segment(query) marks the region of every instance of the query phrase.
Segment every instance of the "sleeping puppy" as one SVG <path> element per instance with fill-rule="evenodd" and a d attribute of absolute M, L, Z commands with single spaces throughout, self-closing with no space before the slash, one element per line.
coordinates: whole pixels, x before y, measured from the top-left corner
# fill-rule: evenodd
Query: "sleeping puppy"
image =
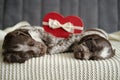
<path fill-rule="evenodd" d="M 87 32 L 84 32 L 83 35 L 84 35 L 79 42 L 80 43 L 77 43 L 73 49 L 75 58 L 83 60 L 94 60 L 107 59 L 115 55 L 115 51 L 113 50 L 111 45 L 109 41 L 107 39 L 106 34 L 104 34 L 98 30 L 92 29 L 94 30 L 87 30 Z M 94 33 L 90 34 L 92 33 L 88 34 L 88 33 L 92 31 Z"/>
<path fill-rule="evenodd" d="M 3 51 L 4 61 L 10 63 L 16 62 L 21 63 L 22 63 L 29 59 L 30 58 L 44 55 L 45 54 L 47 50 L 47 47 L 42 41 L 38 40 L 40 41 L 36 41 L 33 39 L 32 38 L 28 32 L 28 30 L 26 29 L 18 29 L 16 30 L 11 32 L 6 35 L 4 40 L 3 47 Z"/>
<path fill-rule="evenodd" d="M 50 54 L 54 54 L 62 52 L 64 52 L 69 49 L 69 47 L 73 42 L 74 44 L 74 40 L 73 40 L 70 38 L 66 39 L 62 38 L 58 38 L 44 31 L 43 28 L 37 27 L 25 26 L 27 27 L 21 27 L 21 28 L 11 32 L 6 35 L 4 40 L 3 47 L 3 51 L 4 61 L 7 62 L 15 62 L 22 63 L 26 61 L 24 60 L 26 60 L 33 57 L 40 56 L 44 55 L 46 53 Z"/>

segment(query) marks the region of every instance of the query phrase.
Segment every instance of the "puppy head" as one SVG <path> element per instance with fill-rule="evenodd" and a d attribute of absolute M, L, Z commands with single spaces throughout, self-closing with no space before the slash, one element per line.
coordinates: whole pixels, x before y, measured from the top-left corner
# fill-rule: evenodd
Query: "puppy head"
<path fill-rule="evenodd" d="M 22 29 L 18 29 L 20 30 L 16 30 L 7 34 L 4 40 L 3 47 L 3 51 L 4 61 L 7 62 L 17 62 L 21 63 L 26 61 L 24 60 L 26 60 L 32 57 L 41 56 L 45 54 L 47 49 L 46 45 L 41 42 L 38 42 L 32 39 L 30 35 L 28 34 L 28 30 Z"/>
<path fill-rule="evenodd" d="M 94 35 L 89 35 L 82 38 L 80 42 L 80 44 L 85 43 L 86 44 L 85 48 L 86 46 L 89 50 L 91 55 L 90 54 L 90 59 L 93 60 L 107 59 L 111 57 L 115 54 L 114 50 L 113 50 L 111 45 L 109 41 L 106 39 L 100 36 L 95 34 L 96 35 L 92 34 Z"/>
<path fill-rule="evenodd" d="M 82 59 L 87 60 L 90 58 L 91 54 L 88 48 L 85 43 L 82 43 L 82 44 L 75 46 L 73 50 L 74 52 L 74 57 L 77 59 L 79 59 L 84 60 Z"/>

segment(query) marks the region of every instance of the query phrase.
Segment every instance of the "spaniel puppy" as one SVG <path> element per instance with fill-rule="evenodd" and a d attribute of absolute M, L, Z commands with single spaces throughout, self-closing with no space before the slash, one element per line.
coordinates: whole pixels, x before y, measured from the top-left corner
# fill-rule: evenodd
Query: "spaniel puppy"
<path fill-rule="evenodd" d="M 94 29 L 90 29 L 92 30 L 87 30 L 84 32 L 83 33 L 81 37 L 81 39 L 76 45 L 75 43 L 75 47 L 73 49 L 75 58 L 83 60 L 96 60 L 103 59 L 107 59 L 115 55 L 115 51 L 113 50 L 111 45 L 109 41 L 107 40 L 107 36 L 105 32 L 103 31 L 101 31 L 97 29 L 98 30 Z"/>
<path fill-rule="evenodd" d="M 43 28 L 37 27 L 26 26 L 24 27 L 20 27 L 22 28 L 13 31 L 7 34 L 5 37 L 3 45 L 3 51 L 4 61 L 7 62 L 11 63 L 14 62 L 22 63 L 29 59 L 30 58 L 44 55 L 45 53 L 52 54 L 60 53 L 71 50 L 69 48 L 77 39 L 79 42 L 80 38 L 80 35 L 72 35 L 68 38 L 67 39 L 61 38 L 56 37 L 44 31 Z"/>
<path fill-rule="evenodd" d="M 44 55 L 45 54 L 47 50 L 47 46 L 42 42 L 43 41 L 39 39 L 38 41 L 34 40 L 28 32 L 30 31 L 27 29 L 18 29 L 16 30 L 11 32 L 6 35 L 4 40 L 3 47 L 3 51 L 4 61 L 10 63 L 16 62 L 21 63 L 22 63 L 29 59 L 30 58 Z"/>

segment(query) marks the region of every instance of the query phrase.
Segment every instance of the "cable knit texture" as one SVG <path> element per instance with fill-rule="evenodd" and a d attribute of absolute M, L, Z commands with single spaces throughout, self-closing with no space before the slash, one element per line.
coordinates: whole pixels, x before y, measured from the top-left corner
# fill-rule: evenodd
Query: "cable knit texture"
<path fill-rule="evenodd" d="M 112 41 L 111 42 L 113 46 L 116 50 L 116 52 L 115 56 L 109 59 L 96 61 L 88 60 L 79 60 L 75 59 L 72 53 L 64 53 L 51 55 L 47 55 L 40 57 L 30 59 L 24 63 L 23 64 L 15 63 L 11 64 L 5 63 L 3 61 L 3 57 L 0 53 L 0 80 L 120 80 L 120 42 Z"/>

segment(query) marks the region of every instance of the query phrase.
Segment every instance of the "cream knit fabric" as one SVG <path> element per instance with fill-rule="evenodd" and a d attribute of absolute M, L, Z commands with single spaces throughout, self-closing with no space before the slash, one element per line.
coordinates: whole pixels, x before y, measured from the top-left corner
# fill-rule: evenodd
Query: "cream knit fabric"
<path fill-rule="evenodd" d="M 24 63 L 22 64 L 16 63 L 12 64 L 8 64 L 3 62 L 3 58 L 0 54 L 0 80 L 120 80 L 120 42 L 114 42 L 116 41 L 112 42 L 114 41 L 111 42 L 113 46 L 116 50 L 116 55 L 110 59 L 104 60 L 95 61 L 89 60 L 77 60 L 74 58 L 72 53 L 64 53 L 52 55 L 46 55 L 42 57 L 34 58 L 30 59 Z"/>
<path fill-rule="evenodd" d="M 24 63 L 22 64 L 16 63 L 12 64 L 8 64 L 3 62 L 3 57 L 1 54 L 2 50 L 1 49 L 2 41 L 4 37 L 6 34 L 4 31 L 0 30 L 0 66 L 0 80 L 120 80 L 120 42 L 117 42 L 120 40 L 120 36 L 118 33 L 117 36 L 115 38 L 111 36 L 111 35 L 115 35 L 117 34 L 111 34 L 110 37 L 109 39 L 116 40 L 117 38 L 117 41 L 111 41 L 113 48 L 117 49 L 116 50 L 116 52 L 115 56 L 109 59 L 96 61 L 88 60 L 79 60 L 75 59 L 72 53 L 63 53 L 51 55 L 47 55 L 40 57 L 30 59 Z M 14 29 L 19 28 L 19 26 L 17 24 L 16 27 L 12 29 L 11 28 L 4 30 L 8 32 L 13 30 Z M 20 25 L 29 25 L 27 22 L 22 22 L 22 24 L 20 22 Z"/>

